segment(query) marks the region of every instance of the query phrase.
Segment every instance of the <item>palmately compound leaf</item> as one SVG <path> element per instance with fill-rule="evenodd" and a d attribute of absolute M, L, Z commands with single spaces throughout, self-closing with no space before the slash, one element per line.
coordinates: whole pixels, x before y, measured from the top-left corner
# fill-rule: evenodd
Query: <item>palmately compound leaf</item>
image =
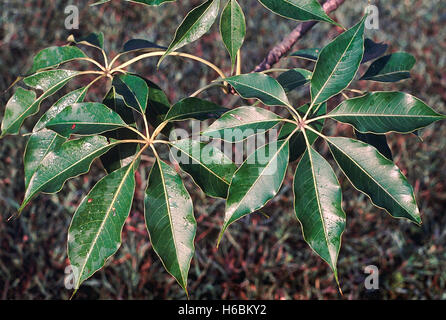
<path fill-rule="evenodd" d="M 353 186 L 370 197 L 374 205 L 384 209 L 394 217 L 405 218 L 419 224 L 421 223 L 420 213 L 418 209 L 412 187 L 404 176 L 394 163 L 379 153 L 374 147 L 359 141 L 347 138 L 329 137 L 327 140 L 331 151 L 336 161 L 346 176 L 351 182 Z"/>
<path fill-rule="evenodd" d="M 299 163 L 295 173 L 293 190 L 294 194 L 294 207 L 296 216 L 301 224 L 304 238 L 309 245 L 322 259 L 326 261 L 334 272 L 337 280 L 337 260 L 341 244 L 341 238 L 345 228 L 346 220 L 346 216 L 342 208 L 342 194 L 340 185 L 334 172 L 330 165 L 320 154 L 311 147 L 305 153 Z"/>
<path fill-rule="evenodd" d="M 208 32 L 216 19 L 219 11 L 220 4 L 220 0 L 208 0 L 190 11 L 181 23 L 176 32 L 173 40 L 170 44 L 164 55 L 159 59 L 158 66 L 168 54 L 188 44 L 197 40 L 207 32 Z"/>
<path fill-rule="evenodd" d="M 194 216 L 192 200 L 181 179 L 177 172 L 162 160 L 158 159 L 149 173 L 148 184 L 145 195 L 145 219 L 151 242 L 154 249 L 160 258 L 167 271 L 176 279 L 183 289 L 187 292 L 187 279 L 191 260 L 194 254 L 194 240 L 197 226 Z"/>
<path fill-rule="evenodd" d="M 225 79 L 239 94 L 242 97 L 246 99 L 254 98 L 259 100 L 266 105 L 275 106 L 277 105 L 282 106 L 289 106 L 290 104 L 283 88 L 276 79 L 262 73 L 251 73 L 225 78 Z"/>
<path fill-rule="evenodd" d="M 65 46 L 61 47 L 51 47 L 44 49 L 37 54 L 34 59 L 33 65 L 27 74 L 32 74 L 40 70 L 46 69 L 58 66 L 63 63 L 71 61 L 76 59 L 87 58 L 86 54 L 80 49 L 74 46 Z"/>
<path fill-rule="evenodd" d="M 132 205 L 135 188 L 135 176 L 133 163 L 117 170 L 101 179 L 81 202 L 73 217 L 68 233 L 68 256 L 73 269 L 75 289 L 78 289 L 82 282 L 91 276 L 98 270 L 104 266 L 106 260 L 112 256 L 119 248 L 121 244 L 121 235 L 123 227 L 128 216 Z"/>
<path fill-rule="evenodd" d="M 258 149 L 250 155 L 234 174 L 229 188 L 226 206 L 224 223 L 219 238 L 219 242 L 229 225 L 243 217 L 264 207 L 278 192 L 283 183 L 288 165 L 289 157 L 289 144 L 288 140 L 281 140 L 272 142 Z"/>
<path fill-rule="evenodd" d="M 202 135 L 216 139 L 220 139 L 232 142 L 239 142 L 244 140 L 248 137 L 270 130 L 282 121 L 281 117 L 274 113 L 265 109 L 256 107 L 247 106 L 233 109 L 225 113 L 203 132 Z"/>
<path fill-rule="evenodd" d="M 236 60 L 237 53 L 242 46 L 246 33 L 246 23 L 244 13 L 237 0 L 229 0 L 226 5 L 221 14 L 220 27 L 220 31 L 224 44 L 230 55 L 233 68 Z"/>
<path fill-rule="evenodd" d="M 233 174 L 237 170 L 237 166 L 221 151 L 212 145 L 189 139 L 184 139 L 171 142 L 171 147 L 170 151 L 174 158 L 178 163 L 182 170 L 188 173 L 193 179 L 198 186 L 202 189 L 204 193 L 212 197 L 226 198 L 228 190 Z"/>
<path fill-rule="evenodd" d="M 44 91 L 37 99 L 35 93 L 31 91 L 22 88 L 18 88 L 13 96 L 7 103 L 4 117 L 1 128 L 2 132 L 1 137 L 10 134 L 18 134 L 23 123 L 26 118 L 37 113 L 43 100 L 52 95 L 62 88 L 66 83 L 79 74 L 77 71 L 63 70 L 54 70 L 50 71 L 44 71 L 31 76 L 24 79 L 25 84 L 33 88 Z"/>
<path fill-rule="evenodd" d="M 127 126 L 118 113 L 115 112 L 106 106 L 100 103 L 87 102 L 85 103 L 77 103 L 69 106 L 62 111 L 46 124 L 46 128 L 50 129 L 65 137 L 69 137 L 71 134 L 84 135 L 91 135 L 98 134 Z"/>
<path fill-rule="evenodd" d="M 109 143 L 105 137 L 97 136 L 91 136 L 73 140 L 69 140 L 53 151 L 47 154 L 40 164 L 32 177 L 26 190 L 25 196 L 19 211 L 20 213 L 34 196 L 40 192 L 49 193 L 55 193 L 61 190 L 66 180 L 88 172 L 91 164 L 95 159 L 109 150 L 116 144 L 114 143 Z"/>
<path fill-rule="evenodd" d="M 360 80 L 371 80 L 381 82 L 395 82 L 406 79 L 410 78 L 410 71 L 416 63 L 416 59 L 412 55 L 405 52 L 398 52 L 383 57 L 373 62 L 365 74 L 361 78 Z"/>
<path fill-rule="evenodd" d="M 364 54 L 364 30 L 365 16 L 358 24 L 343 33 L 322 49 L 316 64 L 311 81 L 311 88 L 312 104 L 319 104 L 342 92 L 346 88 L 347 88 L 356 75 Z"/>
<path fill-rule="evenodd" d="M 338 24 L 331 19 L 325 12 L 320 4 L 317 0 L 259 0 L 260 3 L 273 12 L 281 16 L 295 20 L 300 21 L 307 21 L 311 20 L 322 21 L 338 25 Z"/>
<path fill-rule="evenodd" d="M 310 81 L 312 76 L 312 72 L 304 69 L 296 68 L 287 71 L 281 74 L 277 79 L 280 85 L 284 88 L 285 92 L 289 92 L 295 89 L 303 86 Z"/>
<path fill-rule="evenodd" d="M 329 114 L 330 117 L 338 121 L 350 124 L 356 128 L 359 132 L 382 133 L 394 132 L 405 133 L 409 133 L 438 121 L 446 118 L 446 116 L 437 113 L 419 99 L 409 94 L 401 92 L 374 92 L 361 97 L 349 99 L 344 101 Z"/>
<path fill-rule="evenodd" d="M 174 104 L 168 112 L 165 118 L 166 121 L 179 121 L 189 119 L 205 120 L 207 119 L 216 118 L 220 115 L 229 110 L 209 101 L 193 97 L 188 97 Z"/>
<path fill-rule="evenodd" d="M 289 161 L 292 162 L 298 159 L 306 150 L 306 143 L 301 130 L 292 136 L 289 141 L 290 147 L 290 157 Z M 292 123 L 287 122 L 283 124 L 283 125 L 278 136 L 278 140 L 285 139 L 296 130 L 297 126 Z M 327 110 L 327 104 L 325 103 L 320 106 L 316 106 L 314 114 L 308 117 L 309 120 L 316 117 L 321 116 L 326 114 Z M 320 119 L 309 124 L 313 129 L 317 131 L 321 133 L 325 123 L 325 119 Z M 312 146 L 319 137 L 317 134 L 309 130 L 308 129 L 306 133 L 310 144 Z M 302 117 L 307 111 L 309 107 L 308 103 L 297 110 Z"/>
<path fill-rule="evenodd" d="M 146 110 L 148 99 L 149 89 L 147 84 L 145 80 L 138 76 L 130 74 L 124 74 L 114 78 L 112 83 L 116 91 L 116 93 L 122 96 L 127 106 L 132 108 L 139 112 L 139 113 L 144 114 Z"/>

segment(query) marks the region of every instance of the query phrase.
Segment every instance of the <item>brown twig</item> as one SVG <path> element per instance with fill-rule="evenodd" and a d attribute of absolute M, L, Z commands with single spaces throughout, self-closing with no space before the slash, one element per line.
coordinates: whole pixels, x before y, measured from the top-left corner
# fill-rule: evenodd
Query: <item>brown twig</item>
<path fill-rule="evenodd" d="M 295 43 L 307 33 L 313 26 L 317 24 L 317 21 L 310 21 L 308 22 L 300 23 L 292 32 L 270 51 L 266 57 L 254 70 L 254 72 L 260 72 L 269 69 L 281 59 L 284 55 L 288 53 Z M 344 0 L 327 0 L 323 5 L 323 9 L 327 14 L 337 9 L 341 5 L 346 1 Z"/>

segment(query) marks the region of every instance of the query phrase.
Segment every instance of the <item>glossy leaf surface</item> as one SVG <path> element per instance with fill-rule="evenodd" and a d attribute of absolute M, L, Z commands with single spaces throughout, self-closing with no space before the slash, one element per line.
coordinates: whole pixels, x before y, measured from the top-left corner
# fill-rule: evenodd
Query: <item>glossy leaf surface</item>
<path fill-rule="evenodd" d="M 311 147 L 305 153 L 300 161 L 295 173 L 294 182 L 294 207 L 296 216 L 301 224 L 304 237 L 305 240 L 310 246 L 322 259 L 326 261 L 335 273 L 337 279 L 337 260 L 341 244 L 341 238 L 345 228 L 346 220 L 346 216 L 342 208 L 342 194 L 340 186 L 336 176 L 329 163 L 317 152 Z"/>
<path fill-rule="evenodd" d="M 133 165 L 128 165 L 106 176 L 97 183 L 89 193 L 82 201 L 74 215 L 68 233 L 68 256 L 73 269 L 74 275 L 75 289 L 79 288 L 80 284 L 91 276 L 98 270 L 103 267 L 107 259 L 113 255 L 119 248 L 121 244 L 121 233 L 131 208 L 135 187 L 135 182 L 134 169 Z"/>
<path fill-rule="evenodd" d="M 233 175 L 237 168 L 235 164 L 221 151 L 210 144 L 202 143 L 198 141 L 187 139 L 171 142 L 171 152 L 173 156 L 179 164 L 182 170 L 188 173 L 202 190 L 208 195 L 214 197 L 226 198 L 228 189 Z"/>
<path fill-rule="evenodd" d="M 375 148 L 362 142 L 347 138 L 341 138 L 331 137 L 327 139 L 331 151 L 337 163 L 355 188 L 368 195 L 374 204 L 379 207 L 384 209 L 395 217 L 406 218 L 416 223 L 421 223 L 420 213 L 418 209 L 412 187 L 404 176 L 394 163 L 380 154 Z"/>
<path fill-rule="evenodd" d="M 328 115 L 333 119 L 353 125 L 358 131 L 363 132 L 382 133 L 393 132 L 408 133 L 428 125 L 434 122 L 445 118 L 445 116 L 439 114 L 434 111 L 422 101 L 408 94 L 400 92 L 374 92 L 361 97 L 345 100 Z"/>
<path fill-rule="evenodd" d="M 166 121 L 178 121 L 187 119 L 191 119 L 204 120 L 217 117 L 228 110 L 227 108 L 224 108 L 216 104 L 209 101 L 193 97 L 189 97 L 181 100 L 172 106 L 165 118 Z"/>
<path fill-rule="evenodd" d="M 312 72 L 304 69 L 296 68 L 285 72 L 280 75 L 277 79 L 280 85 L 284 88 L 285 92 L 289 92 L 295 89 L 303 86 L 310 81 L 312 76 Z"/>
<path fill-rule="evenodd" d="M 322 49 L 315 67 L 311 82 L 311 95 L 313 104 L 320 104 L 343 91 L 351 82 L 356 74 L 363 57 L 364 51 L 364 26 L 365 18 L 356 25 L 343 33 Z"/>
<path fill-rule="evenodd" d="M 98 134 L 108 131 L 124 127 L 126 126 L 126 124 L 117 113 L 100 103 L 91 103 L 79 103 L 71 105 L 67 107 L 46 124 L 46 127 L 58 133 L 63 136 L 67 137 L 71 134 L 87 135 Z"/>
<path fill-rule="evenodd" d="M 283 182 L 288 165 L 289 155 L 289 142 L 283 140 L 273 142 L 258 149 L 250 155 L 235 173 L 233 177 L 229 188 L 226 206 L 224 223 L 219 240 L 227 228 L 231 224 L 242 217 L 262 208 L 277 194 Z"/>
<path fill-rule="evenodd" d="M 229 53 L 231 58 L 232 66 L 233 67 L 235 63 L 238 50 L 242 47 L 246 33 L 246 25 L 244 13 L 237 0 L 229 0 L 223 10 L 221 14 L 220 27 L 220 32 L 225 46 Z"/>
<path fill-rule="evenodd" d="M 196 232 L 196 222 L 194 217 L 192 200 L 188 192 L 184 186 L 180 176 L 167 164 L 161 160 L 157 160 L 150 173 L 148 180 L 148 186 L 145 195 L 145 218 L 152 245 L 154 249 L 162 261 L 165 268 L 178 282 L 187 291 L 187 278 L 191 260 L 194 254 L 194 239 Z"/>
<path fill-rule="evenodd" d="M 290 104 L 284 90 L 277 80 L 267 75 L 260 73 L 250 73 L 226 78 L 225 80 L 245 99 L 254 98 L 259 100 L 266 105 L 274 106 L 277 105 L 281 105 L 286 106 Z"/>
<path fill-rule="evenodd" d="M 192 42 L 197 40 L 207 32 L 208 32 L 216 19 L 219 11 L 220 0 L 208 0 L 195 8 L 189 12 L 176 31 L 174 38 L 165 53 L 158 62 L 158 66 L 168 54 Z"/>
<path fill-rule="evenodd" d="M 373 62 L 367 71 L 360 80 L 371 80 L 381 82 L 395 82 L 406 79 L 410 78 L 410 71 L 416 63 L 416 59 L 411 55 L 405 52 L 398 52 L 383 57 Z"/>
<path fill-rule="evenodd" d="M 31 68 L 26 74 L 32 74 L 40 70 L 55 67 L 60 65 L 60 64 L 81 58 L 85 58 L 87 57 L 84 52 L 80 49 L 76 47 L 72 46 L 65 46 L 61 47 L 51 47 L 44 49 L 37 54 L 34 58 L 33 64 Z"/>
<path fill-rule="evenodd" d="M 214 138 L 222 139 L 227 141 L 236 142 L 241 141 L 250 136 L 269 130 L 281 122 L 282 118 L 272 112 L 262 108 L 246 106 L 248 107 L 241 107 L 231 110 L 224 114 L 203 132 L 202 135 Z"/>

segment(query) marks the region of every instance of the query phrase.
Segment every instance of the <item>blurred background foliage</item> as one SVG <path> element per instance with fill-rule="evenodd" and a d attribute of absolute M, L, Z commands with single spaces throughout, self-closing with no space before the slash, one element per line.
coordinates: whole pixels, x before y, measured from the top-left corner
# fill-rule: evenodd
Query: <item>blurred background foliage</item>
<path fill-rule="evenodd" d="M 446 299 L 446 124 L 439 122 L 421 131 L 421 140 L 412 135 L 392 134 L 388 137 L 396 162 L 414 186 L 424 223 L 420 228 L 402 220 L 395 220 L 383 211 L 373 207 L 367 197 L 354 190 L 337 169 L 344 192 L 343 205 L 348 218 L 339 260 L 340 279 L 345 299 Z M 189 282 L 191 299 L 341 299 L 329 267 L 311 251 L 303 240 L 299 225 L 293 214 L 291 180 L 296 164 L 292 164 L 280 194 L 263 210 L 270 218 L 255 213 L 230 227 L 219 250 L 215 249 L 216 239 L 223 220 L 224 201 L 205 197 L 189 178 L 187 186 L 193 197 L 198 227 L 195 258 L 192 263 Z M 33 201 L 20 218 L 11 222 L 6 221 L 16 210 L 24 194 L 23 154 L 27 138 L 14 136 L 3 139 L 0 144 L 0 299 L 67 299 L 72 293 L 64 287 L 65 268 L 68 264 L 66 249 L 67 230 L 73 213 L 84 195 L 104 175 L 100 163 L 96 162 L 89 174 L 69 181 L 58 195 L 41 195 Z M 22 1 L 2 1 L 0 19 L 0 87 L 1 93 L 30 66 L 34 54 L 45 47 L 64 44 L 69 34 L 86 35 L 91 32 L 104 31 L 108 54 L 114 56 L 130 38 L 144 38 L 165 46 L 171 41 L 176 27 L 188 11 L 202 0 L 184 0 L 154 8 L 118 1 L 92 8 L 88 7 L 89 1 L 34 0 Z M 390 85 L 362 81 L 353 85 L 358 90 L 400 90 L 416 95 L 440 112 L 446 113 L 446 2 L 441 0 L 371 1 L 379 8 L 380 30 L 367 30 L 367 36 L 377 41 L 388 43 L 390 52 L 406 50 L 418 59 L 410 81 Z M 106 267 L 86 282 L 77 294 L 76 299 L 185 299 L 182 290 L 166 272 L 151 248 L 143 219 L 143 194 L 149 167 L 148 163 L 137 173 L 137 189 L 134 205 L 124 230 L 122 247 Z M 271 14 L 255 0 L 241 0 L 247 18 L 248 34 L 243 50 L 243 72 L 249 72 L 260 62 L 270 49 L 295 27 L 297 23 Z M 216 77 L 212 71 L 192 62 L 169 57 L 156 72 L 156 59 L 140 61 L 132 69 L 158 83 L 167 92 L 172 103 L 186 96 Z M 226 71 L 230 71 L 230 63 L 215 24 L 210 33 L 183 50 L 209 59 Z M 318 47 L 326 44 L 342 31 L 327 24 L 320 23 L 296 45 L 294 49 Z M 331 16 L 347 27 L 358 21 L 368 1 L 347 1 Z M 75 4 L 80 8 L 80 30 L 66 30 L 64 26 L 66 5 Z M 380 272 L 379 290 L 365 290 L 364 284 L 366 265 L 376 265 Z M 235 96 L 225 96 L 217 89 L 203 96 L 229 108 L 244 103 Z M 352 135 L 351 127 L 330 122 L 325 134 Z M 283 60 L 276 66 L 313 68 L 310 63 L 289 58 Z M 88 99 L 100 101 L 109 85 L 104 82 L 92 91 Z M 291 99 L 296 106 L 308 101 L 308 88 L 294 93 Z M 1 118 L 6 103 L 12 92 L 0 96 Z M 26 120 L 23 133 L 30 132 L 35 119 Z M 327 146 L 318 142 L 318 150 L 327 154 Z M 42 105 L 44 111 L 59 95 Z"/>

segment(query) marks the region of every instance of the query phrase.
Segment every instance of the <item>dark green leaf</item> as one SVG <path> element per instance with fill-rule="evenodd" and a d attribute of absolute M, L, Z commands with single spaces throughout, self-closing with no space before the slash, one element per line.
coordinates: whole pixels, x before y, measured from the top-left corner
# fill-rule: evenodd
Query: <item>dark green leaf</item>
<path fill-rule="evenodd" d="M 304 238 L 309 245 L 323 260 L 327 262 L 334 272 L 337 280 L 337 260 L 341 244 L 341 238 L 345 228 L 346 220 L 346 216 L 342 208 L 342 194 L 340 186 L 336 176 L 329 163 L 317 152 L 311 147 L 305 153 L 300 161 L 295 173 L 293 190 L 295 199 L 294 206 L 296 216 L 301 224 Z"/>
<path fill-rule="evenodd" d="M 9 101 L 6 107 L 5 113 L 1 127 L 2 131 L 2 137 L 8 134 L 18 134 L 23 123 L 26 118 L 38 112 L 41 104 L 43 100 L 57 92 L 59 90 L 68 82 L 79 73 L 75 71 L 61 70 L 55 70 L 51 71 L 44 71 L 24 79 L 25 84 L 31 87 L 45 91 L 36 99 L 35 93 L 22 88 L 18 88 L 15 94 Z"/>
<path fill-rule="evenodd" d="M 154 51 L 165 50 L 168 48 L 146 40 L 140 39 L 132 39 L 130 40 L 124 44 L 123 52 L 129 52 L 139 50 L 150 51 Z"/>
<path fill-rule="evenodd" d="M 226 198 L 229 185 L 233 175 L 237 168 L 235 164 L 222 152 L 210 144 L 202 143 L 198 141 L 187 139 L 183 139 L 177 141 L 171 142 L 171 153 L 182 169 L 189 174 L 201 189 L 208 195 L 214 197 Z"/>
<path fill-rule="evenodd" d="M 252 107 L 246 106 L 248 107 L 241 107 L 231 110 L 224 114 L 218 119 L 202 133 L 203 136 L 207 136 L 216 139 L 221 139 L 232 142 L 237 142 L 242 141 L 248 137 L 259 133 L 259 131 L 265 131 L 272 128 L 281 122 L 282 118 L 272 112 L 262 108 Z"/>
<path fill-rule="evenodd" d="M 273 12 L 283 17 L 288 18 L 299 21 L 303 21 L 314 20 L 327 22 L 338 25 L 338 24 L 331 19 L 325 12 L 320 4 L 317 0 L 259 0 L 260 3 Z"/>
<path fill-rule="evenodd" d="M 65 137 L 68 137 L 72 134 L 87 135 L 98 134 L 116 129 L 125 127 L 126 123 L 121 118 L 118 114 L 106 106 L 100 103 L 88 103 L 78 103 L 67 107 L 46 124 L 46 127 L 56 132 Z"/>
<path fill-rule="evenodd" d="M 365 46 L 364 52 L 364 56 L 362 62 L 363 63 L 365 63 L 372 60 L 382 56 L 383 55 L 384 55 L 388 48 L 388 45 L 383 43 L 377 43 L 372 40 L 368 38 L 365 39 L 364 48 Z"/>
<path fill-rule="evenodd" d="M 437 113 L 420 100 L 408 94 L 400 92 L 374 92 L 361 97 L 345 100 L 339 106 L 329 113 L 330 117 L 338 121 L 348 123 L 354 126 L 359 132 L 383 133 L 392 132 L 409 133 L 439 120 L 445 119 L 446 117 Z"/>
<path fill-rule="evenodd" d="M 287 140 L 273 142 L 260 148 L 250 155 L 235 173 L 233 177 L 229 188 L 226 206 L 224 225 L 220 234 L 219 241 L 227 228 L 231 224 L 242 217 L 262 208 L 277 194 L 284 180 L 288 165 L 289 155 L 289 144 Z"/>
<path fill-rule="evenodd" d="M 367 71 L 364 75 L 360 80 L 371 80 L 381 82 L 395 82 L 406 79 L 410 78 L 410 71 L 415 64 L 416 60 L 413 56 L 407 53 L 403 52 L 398 52 L 383 57 L 373 62 Z"/>
<path fill-rule="evenodd" d="M 356 74 L 363 57 L 364 51 L 364 27 L 365 17 L 358 24 L 343 33 L 321 50 L 311 81 L 311 88 L 312 104 L 319 104 L 342 92 L 351 82 Z"/>
<path fill-rule="evenodd" d="M 167 114 L 165 120 L 168 121 L 177 121 L 189 119 L 193 119 L 204 120 L 217 117 L 223 113 L 228 111 L 228 109 L 206 100 L 201 99 L 193 97 L 182 99 L 182 100 L 173 105 Z"/>
<path fill-rule="evenodd" d="M 68 37 L 68 41 L 72 42 L 76 44 L 80 44 L 89 46 L 94 47 L 100 49 L 104 49 L 104 35 L 101 31 L 100 33 L 92 33 L 84 37 L 76 38 L 73 36 Z"/>
<path fill-rule="evenodd" d="M 267 75 L 260 73 L 251 73 L 230 77 L 225 79 L 240 95 L 242 97 L 246 99 L 253 98 L 259 99 L 263 104 L 273 106 L 278 105 L 289 106 L 290 104 L 284 90 L 277 80 Z"/>
<path fill-rule="evenodd" d="M 296 57 L 308 60 L 316 62 L 319 57 L 320 51 L 321 53 L 321 48 L 309 48 L 307 49 L 302 49 L 297 51 L 290 54 L 291 57 Z"/>
<path fill-rule="evenodd" d="M 149 88 L 148 103 L 146 110 L 146 115 L 149 122 L 152 126 L 156 127 L 161 124 L 164 120 L 166 115 L 169 111 L 171 107 L 171 104 L 167 96 L 161 88 L 156 84 L 148 79 L 144 79 Z M 166 127 L 163 131 L 166 135 L 170 131 L 170 127 L 166 125 Z"/>
<path fill-rule="evenodd" d="M 370 133 L 362 133 L 356 130 L 354 130 L 357 139 L 368 144 L 373 146 L 374 147 L 383 155 L 388 159 L 393 161 L 393 157 L 392 152 L 387 142 L 387 140 L 386 135 L 380 134 L 381 135 Z"/>
<path fill-rule="evenodd" d="M 75 289 L 78 289 L 81 284 L 98 270 L 103 267 L 107 259 L 111 257 L 117 251 L 121 244 L 121 235 L 126 219 L 129 215 L 133 199 L 135 188 L 134 165 L 128 165 L 106 176 L 97 183 L 90 192 L 82 201 L 74 215 L 68 233 L 68 257 L 73 268 Z"/>
<path fill-rule="evenodd" d="M 152 169 L 148 179 L 148 186 L 145 195 L 145 218 L 147 227 L 153 248 L 162 261 L 165 268 L 178 282 L 184 290 L 187 290 L 187 278 L 191 260 L 194 254 L 194 239 L 196 232 L 196 221 L 194 217 L 192 200 L 183 183 L 180 176 L 166 163 L 158 159 Z"/>
<path fill-rule="evenodd" d="M 163 56 L 159 59 L 158 66 L 159 66 L 163 59 L 170 53 L 177 50 L 185 45 L 197 40 L 207 32 L 208 32 L 217 17 L 221 0 L 208 0 L 195 8 L 189 12 L 176 31 L 174 38 Z"/>
<path fill-rule="evenodd" d="M 143 115 L 147 106 L 149 90 L 146 81 L 143 79 L 141 77 L 129 74 L 124 74 L 114 78 L 112 83 L 115 88 L 117 94 L 121 95 L 124 99 L 126 105 L 134 109 Z"/>
<path fill-rule="evenodd" d="M 312 76 L 312 72 L 309 71 L 304 69 L 295 68 L 285 72 L 280 75 L 277 79 L 280 85 L 284 88 L 285 92 L 289 92 L 304 85 L 310 81 Z"/>
<path fill-rule="evenodd" d="M 362 142 L 347 138 L 339 138 L 331 137 L 327 139 L 332 153 L 336 161 L 354 187 L 366 194 L 376 206 L 384 209 L 395 217 L 406 218 L 416 223 L 421 223 L 421 219 L 413 191 L 413 189 L 399 169 L 389 160 L 383 156 L 373 147 Z"/>
<path fill-rule="evenodd" d="M 242 47 L 246 33 L 246 26 L 245 17 L 242 9 L 239 4 L 236 0 L 229 0 L 227 4 L 223 10 L 221 15 L 220 28 L 221 35 L 224 43 L 229 53 L 231 58 L 232 66 L 233 67 L 235 63 L 238 50 Z"/>
<path fill-rule="evenodd" d="M 26 189 L 27 188 L 32 177 L 40 165 L 43 159 L 51 152 L 52 152 L 61 146 L 67 139 L 63 137 L 50 130 L 44 129 L 33 133 L 30 137 L 27 144 L 24 156 L 25 185 Z"/>
<path fill-rule="evenodd" d="M 66 180 L 88 172 L 91 164 L 95 159 L 106 152 L 115 145 L 112 143 L 108 143 L 106 137 L 96 136 L 91 136 L 65 142 L 58 148 L 47 154 L 30 180 L 29 185 L 26 191 L 24 199 L 19 211 L 22 211 L 32 198 L 39 192 L 50 193 L 55 193 L 61 190 Z"/>
<path fill-rule="evenodd" d="M 87 58 L 84 52 L 78 48 L 73 46 L 65 46 L 61 47 L 50 47 L 42 50 L 35 56 L 32 68 L 26 74 L 32 74 L 40 70 L 55 67 L 60 65 L 60 64 L 81 58 Z"/>

